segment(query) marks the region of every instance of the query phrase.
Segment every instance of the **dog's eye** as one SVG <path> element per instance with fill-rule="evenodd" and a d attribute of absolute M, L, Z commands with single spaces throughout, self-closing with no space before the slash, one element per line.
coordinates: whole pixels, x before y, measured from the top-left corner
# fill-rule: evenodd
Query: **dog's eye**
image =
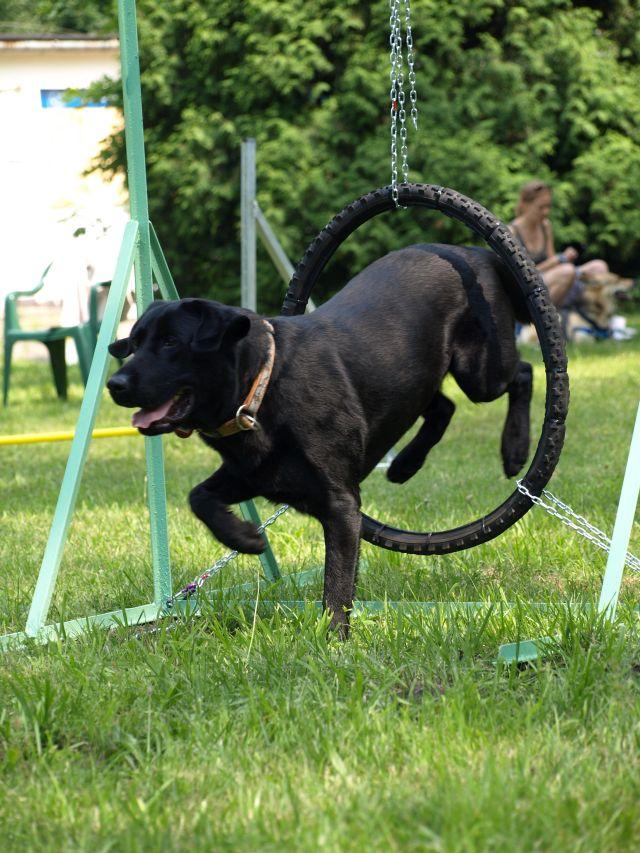
<path fill-rule="evenodd" d="M 179 340 L 173 336 L 169 336 L 165 338 L 162 344 L 163 347 L 173 347 L 179 344 Z"/>

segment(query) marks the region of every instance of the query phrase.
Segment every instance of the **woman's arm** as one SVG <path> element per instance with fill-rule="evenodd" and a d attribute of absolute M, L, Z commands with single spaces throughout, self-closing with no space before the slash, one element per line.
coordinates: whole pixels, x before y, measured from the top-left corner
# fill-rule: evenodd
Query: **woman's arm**
<path fill-rule="evenodd" d="M 546 249 L 547 255 L 549 259 L 556 256 L 556 252 L 554 244 L 553 230 L 551 222 L 549 220 L 545 220 L 542 227 L 546 237 Z"/>
<path fill-rule="evenodd" d="M 571 257 L 565 257 L 563 253 L 556 254 L 554 246 L 553 232 L 551 224 L 549 220 L 545 220 L 542 227 L 545 235 L 545 251 L 547 255 L 547 259 L 536 266 L 539 271 L 542 272 L 552 269 L 562 263 L 573 260 L 577 256 L 577 252 L 570 247 Z M 522 239 L 517 232 L 512 221 L 508 226 L 510 230 L 522 244 Z"/>
<path fill-rule="evenodd" d="M 547 220 L 543 225 L 543 229 L 546 237 L 546 241 L 545 250 L 548 256 L 547 260 L 537 265 L 537 269 L 542 272 L 552 269 L 561 264 L 572 263 L 576 260 L 578 253 L 574 247 L 570 246 L 566 248 L 563 252 L 555 253 L 553 234 L 551 223 Z"/>
<path fill-rule="evenodd" d="M 553 268 L 564 261 L 562 257 L 556 254 L 554 246 L 553 232 L 551 224 L 549 220 L 545 220 L 542 226 L 545 237 L 546 238 L 545 249 L 548 259 L 537 265 L 537 269 L 542 272 L 546 271 Z"/>

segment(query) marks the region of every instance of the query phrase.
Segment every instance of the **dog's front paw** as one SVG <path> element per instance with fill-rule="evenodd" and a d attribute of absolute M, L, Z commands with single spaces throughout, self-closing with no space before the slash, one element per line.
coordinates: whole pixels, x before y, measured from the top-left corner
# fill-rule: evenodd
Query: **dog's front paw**
<path fill-rule="evenodd" d="M 263 553 L 266 548 L 266 542 L 262 535 L 258 530 L 257 526 L 250 522 L 240 522 L 229 541 L 225 544 L 241 553 L 256 555 Z"/>
<path fill-rule="evenodd" d="M 418 469 L 413 465 L 408 463 L 401 452 L 391 463 L 387 471 L 387 479 L 391 482 L 399 484 L 405 483 L 415 474 Z"/>

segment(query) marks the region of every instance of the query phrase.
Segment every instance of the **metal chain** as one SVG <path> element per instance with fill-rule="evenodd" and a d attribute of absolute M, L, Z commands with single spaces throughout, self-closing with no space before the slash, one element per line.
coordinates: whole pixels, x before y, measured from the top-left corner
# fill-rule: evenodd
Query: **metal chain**
<path fill-rule="evenodd" d="M 391 177 L 392 195 L 396 209 L 399 205 L 397 183 L 397 133 L 398 99 L 399 46 L 401 50 L 401 41 L 399 8 L 400 0 L 390 0 L 390 63 L 391 67 L 390 74 L 391 86 L 390 90 L 391 146 Z"/>
<path fill-rule="evenodd" d="M 166 601 L 166 607 L 170 610 L 176 600 L 184 600 L 194 595 L 205 583 L 210 578 L 218 573 L 229 563 L 238 557 L 239 553 L 237 550 L 233 550 L 219 560 L 212 566 L 197 577 Z M 258 532 L 262 533 L 265 529 L 271 525 L 283 514 L 289 509 L 289 505 L 282 505 L 265 521 L 258 528 Z"/>
<path fill-rule="evenodd" d="M 552 504 L 547 503 L 540 497 L 532 494 L 520 479 L 517 483 L 518 491 L 525 495 L 536 505 L 541 507 L 548 513 L 604 551 L 608 553 L 611 546 L 611 540 L 609 536 L 575 511 L 568 505 L 547 490 L 543 489 L 542 493 Z M 625 556 L 625 564 L 633 571 L 640 572 L 640 559 L 628 552 Z"/>
<path fill-rule="evenodd" d="M 411 107 L 411 118 L 414 127 L 417 131 L 418 121 L 416 83 L 416 78 L 414 66 L 414 54 L 412 32 L 410 17 L 410 1 L 406 0 L 405 5 L 405 24 L 407 52 L 407 62 L 409 70 L 410 97 Z"/>
<path fill-rule="evenodd" d="M 390 91 L 391 139 L 391 177 L 392 195 L 395 206 L 399 207 L 397 182 L 398 174 L 398 119 L 400 126 L 400 153 L 402 164 L 402 179 L 405 184 L 409 179 L 406 112 L 405 106 L 403 44 L 400 13 L 403 7 L 405 15 L 405 21 L 408 73 L 410 89 L 411 118 L 415 128 L 417 128 L 417 101 L 413 43 L 410 16 L 410 0 L 390 0 L 390 71 L 391 87 Z"/>

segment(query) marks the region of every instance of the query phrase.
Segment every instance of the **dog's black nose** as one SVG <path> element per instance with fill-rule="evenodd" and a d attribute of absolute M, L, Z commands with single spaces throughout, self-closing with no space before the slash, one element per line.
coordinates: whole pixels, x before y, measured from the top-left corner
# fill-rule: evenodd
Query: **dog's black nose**
<path fill-rule="evenodd" d="M 117 373 L 111 377 L 107 383 L 107 388 L 116 401 L 118 397 L 121 397 L 129 391 L 130 387 L 130 379 L 125 375 Z"/>

